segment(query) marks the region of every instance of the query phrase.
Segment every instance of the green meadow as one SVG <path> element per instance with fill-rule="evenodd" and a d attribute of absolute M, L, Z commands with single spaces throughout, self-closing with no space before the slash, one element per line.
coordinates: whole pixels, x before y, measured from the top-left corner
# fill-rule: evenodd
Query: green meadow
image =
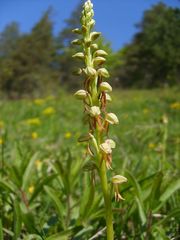
<path fill-rule="evenodd" d="M 78 137 L 82 134 L 87 132 L 87 127 L 83 118 L 83 103 L 75 99 L 73 95 L 62 91 L 56 96 L 49 96 L 42 98 L 11 101 L 1 101 L 0 130 L 0 239 L 23 239 L 27 240 L 34 239 L 60 240 L 73 239 L 105 239 L 105 227 L 103 200 L 98 178 L 94 179 L 95 190 L 90 192 L 89 186 L 91 181 L 89 172 L 93 169 L 91 162 L 86 153 L 87 145 L 78 141 Z M 178 96 L 178 89 L 159 89 L 157 90 L 142 90 L 114 91 L 112 104 L 107 108 L 117 114 L 120 124 L 110 129 L 111 138 L 116 141 L 117 146 L 113 154 L 112 174 L 122 174 L 128 178 L 128 182 L 121 187 L 120 192 L 125 200 L 118 203 L 113 200 L 115 239 L 178 239 L 178 221 L 180 214 L 179 204 L 180 200 L 179 195 L 180 182 L 179 178 L 180 116 L 180 96 Z"/>

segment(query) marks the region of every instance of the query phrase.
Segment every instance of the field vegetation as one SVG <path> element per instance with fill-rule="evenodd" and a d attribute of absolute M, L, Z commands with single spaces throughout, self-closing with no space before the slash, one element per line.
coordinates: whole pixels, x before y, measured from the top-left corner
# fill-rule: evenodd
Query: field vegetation
<path fill-rule="evenodd" d="M 105 239 L 103 198 L 99 186 L 99 178 L 95 179 L 96 190 L 90 195 L 89 187 L 90 183 L 89 172 L 91 168 L 85 153 L 86 149 L 84 144 L 76 142 L 79 136 L 87 131 L 84 123 L 81 102 L 74 102 L 74 96 L 61 92 L 56 96 L 50 96 L 39 99 L 28 99 L 13 101 L 1 101 L 0 136 L 1 165 L 0 172 L 0 239 L 9 239 Z M 117 113 L 120 123 L 111 130 L 111 136 L 117 143 L 117 147 L 114 152 L 112 169 L 114 174 L 122 174 L 128 178 L 128 182 L 121 187 L 120 192 L 126 200 L 117 203 L 112 198 L 114 217 L 115 239 L 178 239 L 179 234 L 178 221 L 180 215 L 179 200 L 179 189 L 180 185 L 179 176 L 179 152 L 180 141 L 179 136 L 180 102 L 177 89 L 153 90 L 143 90 L 115 91 L 112 97 L 114 102 L 107 108 Z"/>

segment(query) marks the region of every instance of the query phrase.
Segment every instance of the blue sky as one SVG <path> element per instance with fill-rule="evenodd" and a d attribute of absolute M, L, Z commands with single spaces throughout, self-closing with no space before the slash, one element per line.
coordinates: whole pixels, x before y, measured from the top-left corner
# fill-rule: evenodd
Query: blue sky
<path fill-rule="evenodd" d="M 126 43 L 130 42 L 134 34 L 137 30 L 134 24 L 139 22 L 143 15 L 143 11 L 149 8 L 154 4 L 158 3 L 158 0 L 91 0 L 94 4 L 96 25 L 96 29 L 102 32 L 105 38 L 112 43 L 113 50 L 116 50 L 122 47 Z M 78 4 L 79 0 L 0 0 L 0 32 L 9 23 L 13 21 L 17 21 L 20 25 L 20 29 L 22 32 L 26 32 L 30 31 L 33 26 L 41 17 L 43 12 L 46 11 L 49 6 L 52 6 L 54 11 L 53 12 L 52 19 L 54 23 L 54 34 L 58 33 L 65 25 L 63 20 L 68 18 L 73 10 Z M 176 7 L 180 7 L 180 0 L 163 0 L 161 1 L 170 6 Z"/>

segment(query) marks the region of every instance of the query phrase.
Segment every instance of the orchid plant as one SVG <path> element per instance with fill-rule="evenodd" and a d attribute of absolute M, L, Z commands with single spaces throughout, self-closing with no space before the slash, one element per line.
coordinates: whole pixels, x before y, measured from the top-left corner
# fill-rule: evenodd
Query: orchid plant
<path fill-rule="evenodd" d="M 77 28 L 73 30 L 74 34 L 79 34 L 80 38 L 73 40 L 72 44 L 81 46 L 83 51 L 73 55 L 73 58 L 81 59 L 84 63 L 84 67 L 77 69 L 76 74 L 84 76 L 84 89 L 78 90 L 75 94 L 76 98 L 82 100 L 84 104 L 84 113 L 89 125 L 89 131 L 86 135 L 79 138 L 80 143 L 81 142 L 87 141 L 87 152 L 96 166 L 97 172 L 99 176 L 104 199 L 107 239 L 110 240 L 114 239 L 112 206 L 112 186 L 115 193 L 115 200 L 119 201 L 124 199 L 119 192 L 119 185 L 128 180 L 125 177 L 118 175 L 113 176 L 109 181 L 106 173 L 112 169 L 112 152 L 116 145 L 115 140 L 110 139 L 108 134 L 110 125 L 115 125 L 119 123 L 118 117 L 113 113 L 108 113 L 106 109 L 107 102 L 111 102 L 111 97 L 109 94 L 112 90 L 111 85 L 106 81 L 109 77 L 109 72 L 103 65 L 106 61 L 108 53 L 98 47 L 98 45 L 95 41 L 100 37 L 101 33 L 93 30 L 95 24 L 93 6 L 90 0 L 89 0 L 84 3 L 81 19 L 81 28 Z"/>

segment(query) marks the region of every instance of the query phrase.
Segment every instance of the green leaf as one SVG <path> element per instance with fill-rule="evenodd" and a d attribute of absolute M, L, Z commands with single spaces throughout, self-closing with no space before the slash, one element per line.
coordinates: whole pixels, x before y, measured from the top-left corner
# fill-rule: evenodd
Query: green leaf
<path fill-rule="evenodd" d="M 151 192 L 149 197 L 150 199 L 150 209 L 154 209 L 157 204 L 158 204 L 160 196 L 160 189 L 163 178 L 163 176 L 162 172 L 158 172 L 154 178 L 154 180 L 152 186 Z"/>
<path fill-rule="evenodd" d="M 17 240 L 21 232 L 22 221 L 21 218 L 21 213 L 19 204 L 17 200 L 14 200 L 14 211 L 13 222 L 13 226 L 14 224 L 13 229 L 14 233 L 13 240 Z"/>
<path fill-rule="evenodd" d="M 160 201 L 162 202 L 166 202 L 164 201 L 168 200 L 168 198 L 172 196 L 174 192 L 178 190 L 180 187 L 180 179 L 178 179 L 174 181 L 169 184 L 169 185 L 162 195 L 161 194 Z"/>
<path fill-rule="evenodd" d="M 135 198 L 136 202 L 138 207 L 139 215 L 141 219 L 142 224 L 145 224 L 146 220 L 146 216 L 144 207 L 143 203 L 142 192 L 141 188 L 138 182 L 132 174 L 128 171 L 126 171 L 127 175 L 128 182 L 129 180 L 130 182 L 134 188 Z"/>
<path fill-rule="evenodd" d="M 58 214 L 61 219 L 62 221 L 63 219 L 64 211 L 64 207 L 61 202 L 59 198 L 57 196 L 57 191 L 56 191 L 52 188 L 48 186 L 44 186 L 44 188 L 46 192 L 49 196 L 53 202 L 58 212 Z M 63 220 L 62 223 L 63 225 Z"/>
<path fill-rule="evenodd" d="M 79 218 L 82 220 L 85 220 L 88 215 L 88 214 L 90 211 L 94 200 L 95 190 L 93 181 L 89 179 L 89 174 L 86 174 L 85 177 L 85 183 L 83 187 L 84 188 L 83 191 L 83 196 L 81 198 Z"/>
<path fill-rule="evenodd" d="M 164 219 L 160 220 L 153 225 L 153 226 L 160 225 L 164 224 L 173 218 L 175 218 L 180 219 L 180 208 L 176 208 L 178 209 L 173 209 Z"/>
<path fill-rule="evenodd" d="M 146 222 L 146 217 L 142 202 L 141 202 L 137 196 L 136 195 L 135 199 L 137 203 L 139 212 L 139 215 L 141 219 L 142 224 L 144 225 Z"/>
<path fill-rule="evenodd" d="M 26 212 L 28 213 L 21 213 L 23 222 L 26 227 L 27 231 L 30 233 L 34 233 L 36 231 L 35 226 L 35 222 L 33 214 L 30 212 Z"/>
<path fill-rule="evenodd" d="M 12 184 L 8 183 L 7 181 L 1 180 L 0 181 L 0 188 L 2 188 L 7 191 L 14 193 L 15 193 L 14 189 Z"/>
<path fill-rule="evenodd" d="M 23 177 L 22 189 L 24 190 L 28 187 L 29 183 L 30 182 L 32 178 L 32 174 L 34 167 L 35 162 L 38 158 L 39 153 L 35 153 L 30 160 L 25 170 Z"/>
<path fill-rule="evenodd" d="M 63 231 L 59 233 L 53 235 L 45 239 L 48 240 L 56 240 L 60 239 L 61 240 L 66 240 L 71 239 L 69 237 L 71 236 L 72 232 L 72 230 L 65 230 L 67 231 Z"/>
<path fill-rule="evenodd" d="M 0 240 L 3 240 L 3 231 L 2 220 L 0 218 Z"/>
<path fill-rule="evenodd" d="M 52 174 L 52 175 L 44 177 L 44 178 L 40 180 L 38 178 L 38 181 L 36 185 L 35 186 L 35 190 L 32 195 L 29 201 L 29 204 L 33 203 L 32 202 L 38 195 L 43 189 L 44 184 L 45 185 L 48 185 L 52 180 L 58 176 L 58 174 Z"/>

